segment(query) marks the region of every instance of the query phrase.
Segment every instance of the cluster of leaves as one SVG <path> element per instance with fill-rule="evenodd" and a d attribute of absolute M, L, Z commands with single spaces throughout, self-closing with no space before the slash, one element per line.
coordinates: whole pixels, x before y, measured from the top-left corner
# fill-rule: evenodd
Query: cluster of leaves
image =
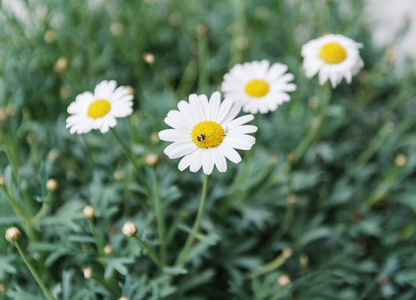
<path fill-rule="evenodd" d="M 3 108 L 12 105 L 11 113 L 0 123 L 1 143 L 0 163 L 7 189 L 26 209 L 26 214 L 35 215 L 49 196 L 50 204 L 40 218 L 33 218 L 34 234 L 29 238 L 25 233 L 20 243 L 52 292 L 58 299 L 114 299 L 115 295 L 138 299 L 415 299 L 416 261 L 413 254 L 416 237 L 415 165 L 416 156 L 414 72 L 406 71 L 406 76 L 395 77 L 391 57 L 372 46 L 368 26 L 362 14 L 362 1 L 241 0 L 227 1 L 104 1 L 29 0 L 21 3 L 28 9 L 16 15 L 4 6 L 0 13 L 0 103 Z M 209 94 L 217 89 L 224 75 L 234 63 L 264 59 L 288 64 L 298 87 L 290 102 L 281 106 L 276 112 L 258 116 L 257 143 L 239 165 L 230 165 L 226 174 L 213 172 L 207 207 L 198 241 L 193 247 L 189 264 L 184 268 L 168 268 L 160 272 L 136 242 L 123 236 L 119 230 L 125 221 L 136 222 L 141 238 L 157 249 L 158 235 L 153 205 L 145 196 L 132 168 L 119 146 L 108 134 L 88 133 L 85 137 L 71 136 L 65 128 L 66 108 L 78 93 L 91 89 L 102 79 L 114 79 L 135 89 L 135 112 L 130 118 L 120 121 L 116 129 L 130 145 L 142 166 L 147 153 L 155 152 L 161 157 L 156 172 L 168 230 L 167 238 L 168 260 L 173 263 L 184 243 L 198 206 L 201 176 L 177 171 L 177 161 L 168 161 L 163 155 L 164 143 L 158 141 L 156 133 L 165 127 L 163 119 L 179 100 L 194 92 Z M 291 154 L 313 125 L 325 93 L 315 80 L 306 79 L 301 68 L 300 48 L 304 43 L 329 31 L 343 34 L 365 45 L 361 52 L 366 66 L 349 87 L 344 83 L 334 90 L 324 127 L 303 157 L 294 163 Z M 14 247 L 0 238 L 0 281 L 6 291 L 0 290 L 0 299 L 43 300 L 42 293 Z M 99 255 L 88 223 L 82 215 L 82 209 L 87 203 L 95 207 L 97 235 L 114 250 L 112 254 Z M 0 195 L 0 232 L 13 225 L 23 227 L 25 221 L 15 215 L 6 197 Z M 81 269 L 89 265 L 104 285 L 84 278 Z M 45 188 L 47 178 L 56 178 L 59 188 L 50 196 Z M 147 50 L 155 54 L 156 63 L 151 67 L 141 59 Z M 152 187 L 155 180 L 151 169 L 146 167 L 146 180 Z M 281 283 L 282 275 L 289 275 L 290 285 Z M 65 57 L 67 64 L 56 64 Z M 293 255 L 284 255 L 289 247 Z"/>

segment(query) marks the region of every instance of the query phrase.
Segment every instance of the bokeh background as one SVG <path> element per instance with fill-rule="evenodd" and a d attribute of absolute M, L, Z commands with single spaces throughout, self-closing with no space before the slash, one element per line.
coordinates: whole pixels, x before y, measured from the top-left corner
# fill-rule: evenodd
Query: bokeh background
<path fill-rule="evenodd" d="M 123 296 L 133 299 L 380 299 L 411 300 L 416 298 L 416 217 L 415 169 L 416 161 L 416 109 L 414 60 L 406 39 L 414 40 L 415 19 L 411 17 L 412 1 L 394 1 L 408 6 L 403 15 L 398 14 L 400 5 L 390 8 L 391 2 L 351 0 L 172 1 L 142 0 L 1 1 L 0 22 L 0 130 L 1 136 L 0 171 L 10 192 L 34 215 L 51 193 L 45 189 L 47 179 L 54 178 L 59 183 L 46 214 L 35 221 L 36 239 L 28 239 L 24 233 L 21 242 L 25 251 L 40 271 L 43 279 L 57 299 L 112 299 Z M 210 94 L 219 88 L 223 75 L 236 63 L 262 59 L 287 64 L 298 87 L 291 100 L 275 112 L 257 117 L 257 143 L 238 166 L 230 164 L 226 174 L 213 173 L 201 234 L 186 268 L 159 272 L 136 243 L 121 234 L 120 229 L 125 221 L 135 221 L 142 238 L 157 248 L 157 229 L 152 204 L 146 197 L 120 147 L 109 134 L 89 133 L 84 136 L 71 136 L 65 127 L 66 109 L 78 93 L 93 89 L 100 80 L 113 79 L 135 90 L 135 114 L 118 122 L 116 130 L 130 146 L 142 165 L 147 153 L 157 153 L 161 159 L 156 169 L 169 232 L 168 247 L 170 261 L 174 261 L 184 242 L 198 206 L 202 174 L 176 170 L 178 161 L 169 161 L 162 153 L 167 144 L 158 140 L 157 132 L 168 127 L 162 122 L 167 112 L 191 93 Z M 303 75 L 300 51 L 303 44 L 328 32 L 342 34 L 364 44 L 361 54 L 366 65 L 349 86 L 344 82 L 334 90 L 324 126 L 303 157 L 293 159 L 293 152 L 314 124 L 327 89 L 319 86 L 316 78 L 309 80 Z M 14 247 L 0 238 L 0 299 L 45 299 Z M 105 257 L 97 253 L 89 226 L 82 214 L 82 208 L 88 204 L 95 206 L 97 233 L 114 251 Z M 9 206 L 6 197 L 0 195 L 0 228 L 3 233 L 9 226 L 22 224 Z M 88 266 L 101 278 L 121 287 L 117 297 L 99 283 L 84 278 L 81 269 Z M 150 51 L 157 61 L 150 65 L 142 59 Z M 149 184 L 154 180 L 150 168 L 144 166 Z"/>

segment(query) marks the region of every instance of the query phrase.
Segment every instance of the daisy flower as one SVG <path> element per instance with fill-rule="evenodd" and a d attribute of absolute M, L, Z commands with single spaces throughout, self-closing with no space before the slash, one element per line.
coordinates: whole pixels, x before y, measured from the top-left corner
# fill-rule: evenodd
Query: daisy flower
<path fill-rule="evenodd" d="M 276 63 L 270 66 L 270 62 L 266 60 L 259 61 L 247 62 L 243 64 L 237 64 L 231 69 L 229 73 L 225 74 L 221 85 L 221 89 L 227 98 L 229 97 L 242 104 L 244 112 L 249 112 L 254 114 L 259 112 L 264 114 L 270 111 L 275 111 L 279 105 L 290 100 L 290 96 L 286 92 L 291 92 L 296 90 L 296 84 L 290 83 L 294 78 L 293 74 L 286 73 L 288 66 L 280 63 Z"/>
<path fill-rule="evenodd" d="M 304 58 L 303 67 L 307 77 L 311 78 L 319 72 L 319 82 L 321 86 L 329 79 L 333 88 L 334 88 L 345 78 L 348 84 L 351 84 L 352 76 L 357 74 L 364 65 L 364 63 L 359 54 L 359 49 L 363 47 L 363 45 L 342 35 L 336 34 L 329 34 L 306 43 L 302 48 L 301 53 Z"/>
<path fill-rule="evenodd" d="M 202 167 L 204 173 L 208 175 L 211 174 L 215 165 L 220 172 L 225 172 L 227 168 L 226 158 L 235 163 L 241 162 L 241 157 L 235 149 L 246 150 L 250 150 L 255 142 L 255 138 L 246 134 L 256 132 L 258 127 L 251 125 L 242 125 L 254 119 L 254 115 L 246 115 L 235 119 L 242 107 L 228 98 L 221 103 L 221 97 L 219 92 L 214 92 L 209 101 L 206 95 L 199 95 L 193 94 L 189 96 L 189 103 L 183 100 L 178 103 L 178 110 L 171 110 L 165 119 L 165 123 L 173 128 L 159 131 L 159 138 L 164 141 L 174 142 L 163 150 L 167 156 L 172 159 L 183 157 L 179 163 L 178 168 L 182 171 L 189 167 L 191 172 L 196 172 Z"/>
<path fill-rule="evenodd" d="M 117 84 L 115 80 L 107 81 L 106 80 L 99 83 L 95 88 L 94 93 L 88 92 L 88 91 L 78 95 L 75 101 L 70 104 L 67 110 L 70 115 L 66 121 L 66 128 L 69 128 L 71 135 L 75 133 L 80 134 L 86 133 L 94 129 L 99 129 L 103 134 L 111 128 L 115 127 L 117 123 L 116 118 L 125 117 L 132 114 L 133 96 L 129 88 L 122 86 L 116 88 Z"/>

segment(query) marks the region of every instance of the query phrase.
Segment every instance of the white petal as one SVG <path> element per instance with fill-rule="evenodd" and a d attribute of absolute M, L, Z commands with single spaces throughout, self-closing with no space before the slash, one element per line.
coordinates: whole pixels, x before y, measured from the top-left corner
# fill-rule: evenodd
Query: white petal
<path fill-rule="evenodd" d="M 249 122 L 254 119 L 254 116 L 249 114 L 250 115 L 245 115 L 235 119 L 232 121 L 228 123 L 226 127 L 228 131 L 231 130 L 236 127 Z"/>
<path fill-rule="evenodd" d="M 164 153 L 171 159 L 173 159 L 181 157 L 189 154 L 196 150 L 198 147 L 192 142 L 176 142 L 172 144 L 165 148 Z"/>
<path fill-rule="evenodd" d="M 227 163 L 224 155 L 218 148 L 214 148 L 212 152 L 215 157 L 215 164 L 219 172 L 226 172 L 227 168 Z"/>
<path fill-rule="evenodd" d="M 212 149 L 206 149 L 206 151 L 204 151 L 203 166 L 203 171 L 206 175 L 210 175 L 212 173 L 214 166 L 214 161 L 212 151 Z"/>
<path fill-rule="evenodd" d="M 214 92 L 211 97 L 209 103 L 209 109 L 208 113 L 207 120 L 215 121 L 219 112 L 220 108 L 221 96 L 219 92 Z"/>
<path fill-rule="evenodd" d="M 244 126 L 239 126 L 227 131 L 227 136 L 231 136 L 239 134 L 243 134 L 252 133 L 256 132 L 258 129 L 256 126 L 252 125 L 242 125 Z"/>
<path fill-rule="evenodd" d="M 191 138 L 190 134 L 186 133 L 173 129 L 167 129 L 159 132 L 158 135 L 161 140 L 171 142 L 184 141 L 191 140 Z"/>
<path fill-rule="evenodd" d="M 224 144 L 224 142 L 219 146 L 218 145 L 217 149 L 222 152 L 225 157 L 234 163 L 238 163 L 242 160 L 241 157 L 237 151 L 228 145 Z"/>
<path fill-rule="evenodd" d="M 219 123 L 223 123 L 222 122 L 228 114 L 234 103 L 231 99 L 227 98 L 222 102 L 218 116 L 215 122 Z"/>

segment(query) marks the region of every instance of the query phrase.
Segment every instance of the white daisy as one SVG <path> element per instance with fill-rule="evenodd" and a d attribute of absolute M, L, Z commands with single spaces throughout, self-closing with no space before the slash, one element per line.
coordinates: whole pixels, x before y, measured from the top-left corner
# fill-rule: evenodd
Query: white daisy
<path fill-rule="evenodd" d="M 296 90 L 296 84 L 290 83 L 294 78 L 293 74 L 286 73 L 288 66 L 280 63 L 276 63 L 270 66 L 270 62 L 266 60 L 259 61 L 247 62 L 243 64 L 238 64 L 233 67 L 230 72 L 224 75 L 224 79 L 221 86 L 221 90 L 225 93 L 225 97 L 229 97 L 243 105 L 244 112 L 249 112 L 254 114 L 259 112 L 264 114 L 270 111 L 275 111 L 279 105 L 290 100 L 290 96 L 286 92 L 291 92 Z"/>
<path fill-rule="evenodd" d="M 352 79 L 352 76 L 357 74 L 364 65 L 364 63 L 359 54 L 359 49 L 363 47 L 363 45 L 342 35 L 336 34 L 329 34 L 306 43 L 302 48 L 301 53 L 304 58 L 303 67 L 307 77 L 310 78 L 319 73 L 319 82 L 321 86 L 329 79 L 333 88 L 335 88 L 342 80 L 345 76 L 346 81 L 350 84 Z"/>
<path fill-rule="evenodd" d="M 189 96 L 189 103 L 183 100 L 178 103 L 178 110 L 171 110 L 165 119 L 165 123 L 173 128 L 164 130 L 159 133 L 159 138 L 165 141 L 174 142 L 163 150 L 167 156 L 172 159 L 183 157 L 179 163 L 178 169 L 182 171 L 189 167 L 191 172 L 196 172 L 202 167 L 205 174 L 211 174 L 215 165 L 220 172 L 225 172 L 227 168 L 226 158 L 235 163 L 241 162 L 241 157 L 235 149 L 248 150 L 255 144 L 255 138 L 246 134 L 256 132 L 258 127 L 251 125 L 242 125 L 254 119 L 254 115 L 246 115 L 235 119 L 242 107 L 228 98 L 221 103 L 221 96 L 219 92 L 214 92 L 209 101 L 206 95 L 199 95 L 193 94 Z"/>
<path fill-rule="evenodd" d="M 117 123 L 116 118 L 125 117 L 133 113 L 133 96 L 129 88 L 122 86 L 116 88 L 117 84 L 115 80 L 107 81 L 106 80 L 99 83 L 95 88 L 94 93 L 89 92 L 85 92 L 77 96 L 75 101 L 70 104 L 67 110 L 67 112 L 72 115 L 68 117 L 66 121 L 66 128 L 70 128 L 70 133 L 73 134 L 75 133 L 80 134 L 86 133 L 94 129 L 99 129 L 103 134 L 111 128 L 115 127 Z"/>

